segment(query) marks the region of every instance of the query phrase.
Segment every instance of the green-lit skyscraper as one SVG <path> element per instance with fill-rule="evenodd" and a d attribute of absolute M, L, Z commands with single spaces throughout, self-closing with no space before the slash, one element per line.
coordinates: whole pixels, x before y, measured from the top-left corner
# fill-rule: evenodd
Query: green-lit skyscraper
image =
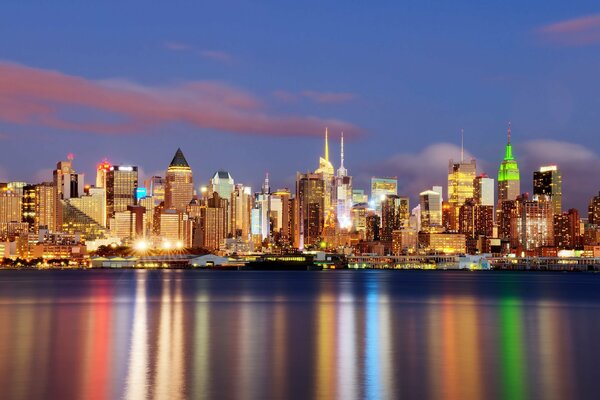
<path fill-rule="evenodd" d="M 498 173 L 498 205 L 507 200 L 515 200 L 518 195 L 520 195 L 520 174 L 518 164 L 513 155 L 511 140 L 511 126 L 509 122 L 508 131 L 508 140 L 506 145 L 504 158 L 500 166 Z"/>

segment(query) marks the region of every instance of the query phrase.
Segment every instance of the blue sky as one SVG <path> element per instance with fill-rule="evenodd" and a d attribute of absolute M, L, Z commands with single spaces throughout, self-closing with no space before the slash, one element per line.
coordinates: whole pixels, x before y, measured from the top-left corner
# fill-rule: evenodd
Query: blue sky
<path fill-rule="evenodd" d="M 565 180 L 565 206 L 582 208 L 600 188 L 600 142 L 597 138 L 600 124 L 600 8 L 586 3 L 504 1 L 494 5 L 475 2 L 280 2 L 170 2 L 159 6 L 148 2 L 115 3 L 29 2 L 8 1 L 0 5 L 0 171 L 0 179 L 50 180 L 49 170 L 70 151 L 75 154 L 75 166 L 93 180 L 94 166 L 102 159 L 139 165 L 147 175 L 163 171 L 179 146 L 193 167 L 197 184 L 205 183 L 216 169 L 225 168 L 239 181 L 258 187 L 266 170 L 271 172 L 273 187 L 293 187 L 295 172 L 315 169 L 322 149 L 322 127 L 330 126 L 332 155 L 337 155 L 337 139 L 342 128 L 347 132 L 346 165 L 359 187 L 367 188 L 368 177 L 376 174 L 398 176 L 402 194 L 413 196 L 432 184 L 444 184 L 448 158 L 459 158 L 460 129 L 464 127 L 466 150 L 478 159 L 480 171 L 495 176 L 502 155 L 507 122 L 512 121 L 515 152 L 522 165 L 522 191 L 530 191 L 532 170 L 543 163 L 559 163 Z"/>

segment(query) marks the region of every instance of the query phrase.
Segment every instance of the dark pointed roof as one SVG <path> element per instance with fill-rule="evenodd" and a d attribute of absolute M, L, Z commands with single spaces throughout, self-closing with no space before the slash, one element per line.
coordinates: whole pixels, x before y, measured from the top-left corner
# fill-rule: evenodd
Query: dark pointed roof
<path fill-rule="evenodd" d="M 178 148 L 170 164 L 170 167 L 183 167 L 190 168 L 190 167 L 182 152 L 180 148 Z"/>

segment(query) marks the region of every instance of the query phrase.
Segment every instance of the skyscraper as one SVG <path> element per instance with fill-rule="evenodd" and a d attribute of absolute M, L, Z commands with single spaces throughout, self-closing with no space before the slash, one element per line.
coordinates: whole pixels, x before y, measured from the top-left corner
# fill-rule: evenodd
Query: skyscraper
<path fill-rule="evenodd" d="M 166 172 L 165 179 L 165 209 L 174 209 L 180 212 L 185 212 L 187 206 L 192 199 L 194 194 L 193 177 L 192 171 L 180 148 L 178 148 Z"/>
<path fill-rule="evenodd" d="M 135 195 L 138 184 L 138 166 L 122 166 L 116 165 L 111 167 L 107 174 L 106 201 L 106 207 L 107 219 L 112 218 L 116 212 L 126 211 L 128 206 L 135 205 Z"/>
<path fill-rule="evenodd" d="M 420 198 L 420 226 L 422 231 L 428 231 L 436 227 L 441 227 L 442 223 L 442 206 L 441 195 L 439 192 L 432 190 L 427 190 L 419 194 Z"/>
<path fill-rule="evenodd" d="M 509 123 L 507 132 L 508 140 L 506 145 L 504 158 L 499 168 L 498 175 L 498 204 L 499 210 L 502 201 L 509 200 L 515 200 L 520 193 L 520 174 L 518 164 L 513 155 L 511 140 L 511 124 Z"/>
<path fill-rule="evenodd" d="M 234 180 L 228 171 L 220 170 L 215 172 L 213 176 L 210 181 L 208 189 L 208 195 L 211 196 L 215 192 L 219 193 L 220 198 L 230 201 L 231 195 L 233 191 L 234 187 Z"/>
<path fill-rule="evenodd" d="M 397 178 L 387 178 L 371 177 L 371 206 L 378 211 L 382 210 L 381 209 L 381 203 L 387 195 L 398 195 L 397 187 L 398 185 Z"/>
<path fill-rule="evenodd" d="M 458 216 L 460 208 L 466 200 L 474 197 L 474 181 L 476 174 L 476 161 L 474 158 L 467 163 L 462 159 L 459 163 L 455 163 L 451 159 L 449 163 L 448 182 L 448 201 L 451 207 L 450 212 L 450 226 L 452 230 L 458 230 Z"/>
<path fill-rule="evenodd" d="M 474 199 L 476 203 L 481 205 L 488 206 L 494 206 L 495 199 L 494 194 L 494 179 L 490 178 L 485 174 L 481 174 L 475 178 L 474 183 Z"/>
<path fill-rule="evenodd" d="M 339 227 L 343 229 L 348 229 L 352 226 L 351 213 L 353 202 L 352 177 L 348 176 L 348 172 L 344 165 L 344 138 L 342 132 L 341 137 L 341 149 L 340 166 L 337 171 L 337 174 L 335 178 L 335 189 L 336 207 L 337 219 Z"/>
<path fill-rule="evenodd" d="M 251 220 L 252 198 L 252 191 L 251 187 L 240 184 L 236 184 L 231 197 L 230 214 L 231 212 L 231 223 L 230 232 L 233 238 L 240 238 L 245 242 L 249 241 L 251 232 Z"/>
<path fill-rule="evenodd" d="M 402 197 L 395 195 L 389 195 L 382 201 L 381 208 L 382 206 L 381 217 L 381 225 L 380 236 L 382 241 L 392 241 L 392 235 L 393 231 L 408 227 L 410 213 L 409 208 L 409 201 L 408 197 Z"/>
<path fill-rule="evenodd" d="M 558 215 L 562 213 L 562 177 L 560 171 L 557 166 L 554 165 L 550 166 L 542 166 L 539 171 L 535 171 L 533 175 L 533 195 L 542 195 L 549 196 L 551 200 L 553 213 Z"/>
<path fill-rule="evenodd" d="M 600 225 L 600 193 L 596 196 L 595 196 L 590 200 L 588 208 L 588 222 L 591 224 L 596 225 Z"/>
<path fill-rule="evenodd" d="M 305 174 L 297 173 L 296 182 L 297 215 L 296 236 L 299 239 L 295 240 L 301 250 L 306 246 L 312 246 L 317 245 L 320 240 L 325 220 L 325 183 L 323 174 L 319 173 L 309 173 Z"/>
<path fill-rule="evenodd" d="M 522 247 L 523 250 L 532 250 L 544 246 L 552 246 L 554 242 L 553 215 L 553 206 L 548 196 L 535 196 L 531 201 L 526 193 L 517 198 L 511 217 L 511 245 L 514 247 Z"/>
<path fill-rule="evenodd" d="M 105 188 L 106 186 L 106 179 L 108 171 L 110 171 L 111 166 L 109 162 L 107 160 L 103 160 L 102 162 L 97 165 L 96 186 L 98 188 Z"/>

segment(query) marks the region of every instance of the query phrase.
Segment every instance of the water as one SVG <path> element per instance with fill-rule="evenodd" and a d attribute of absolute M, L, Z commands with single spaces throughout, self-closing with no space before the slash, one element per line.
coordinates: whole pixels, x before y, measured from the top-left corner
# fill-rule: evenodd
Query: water
<path fill-rule="evenodd" d="M 596 399 L 600 381 L 600 274 L 557 273 L 373 271 L 282 272 L 124 271 L 0 271 L 0 399 L 180 399 L 377 399 L 381 398 L 452 399 Z"/>

